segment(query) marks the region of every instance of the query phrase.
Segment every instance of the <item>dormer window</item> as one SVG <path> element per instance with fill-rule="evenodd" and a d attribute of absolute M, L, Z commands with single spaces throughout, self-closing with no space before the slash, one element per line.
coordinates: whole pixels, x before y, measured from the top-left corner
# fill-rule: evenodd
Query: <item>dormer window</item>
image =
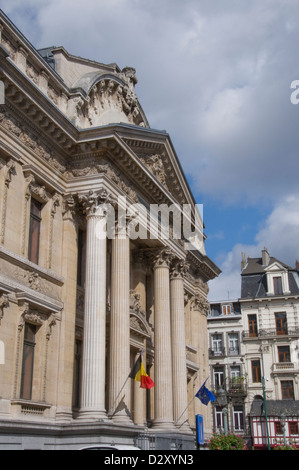
<path fill-rule="evenodd" d="M 281 276 L 276 276 L 272 278 L 274 279 L 273 280 L 274 294 L 277 295 L 281 294 L 283 293 L 282 288 L 282 280 Z"/>
<path fill-rule="evenodd" d="M 225 304 L 227 305 L 222 305 L 222 314 L 225 315 L 230 315 L 231 313 L 231 305 L 229 304 Z"/>
<path fill-rule="evenodd" d="M 267 295 L 285 295 L 290 293 L 289 287 L 288 270 L 278 262 L 276 262 L 267 267 L 266 273 L 267 281 Z"/>

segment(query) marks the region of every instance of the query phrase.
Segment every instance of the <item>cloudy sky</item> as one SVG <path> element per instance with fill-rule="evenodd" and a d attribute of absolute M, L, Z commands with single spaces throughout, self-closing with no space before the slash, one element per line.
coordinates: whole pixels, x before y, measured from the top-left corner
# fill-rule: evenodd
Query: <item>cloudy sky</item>
<path fill-rule="evenodd" d="M 207 238 L 206 245 L 207 254 L 222 270 L 220 277 L 210 283 L 210 300 L 234 299 L 240 296 L 240 269 L 241 253 L 255 257 L 259 256 L 262 248 L 266 245 L 271 255 L 292 266 L 299 257 L 299 105 L 291 103 L 292 82 L 299 79 L 299 0 L 49 0 L 0 0 L 0 7 L 36 48 L 63 45 L 70 53 L 105 63 L 116 62 L 120 67 L 133 66 L 137 72 L 138 82 L 135 91 L 153 129 L 165 130 L 169 133 L 198 204 L 203 204 Z"/>

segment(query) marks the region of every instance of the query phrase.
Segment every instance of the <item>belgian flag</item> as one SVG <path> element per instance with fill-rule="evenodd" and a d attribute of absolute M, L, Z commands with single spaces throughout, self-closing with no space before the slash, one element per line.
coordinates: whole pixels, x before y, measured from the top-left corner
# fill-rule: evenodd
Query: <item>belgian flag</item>
<path fill-rule="evenodd" d="M 148 375 L 145 370 L 142 362 L 142 358 L 141 353 L 140 355 L 133 367 L 129 375 L 129 377 L 135 380 L 140 382 L 140 388 L 149 389 L 153 387 L 155 385 L 153 381 Z"/>

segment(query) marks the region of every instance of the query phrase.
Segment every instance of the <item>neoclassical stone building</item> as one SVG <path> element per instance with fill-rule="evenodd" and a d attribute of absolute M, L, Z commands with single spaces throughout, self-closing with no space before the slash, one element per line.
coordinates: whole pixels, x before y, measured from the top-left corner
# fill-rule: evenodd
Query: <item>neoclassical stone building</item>
<path fill-rule="evenodd" d="M 135 93 L 136 77 L 134 68 L 127 67 L 122 70 L 115 64 L 107 65 L 72 56 L 61 47 L 37 51 L 1 11 L 0 16 L 0 79 L 5 88 L 5 102 L 0 109 L 0 448 L 31 449 L 77 448 L 100 442 L 136 443 L 145 448 L 192 448 L 194 442 L 195 414 L 203 414 L 206 436 L 212 429 L 209 410 L 193 397 L 208 374 L 207 331 L 207 282 L 219 274 L 219 270 L 204 252 L 203 224 L 168 133 L 151 129 Z M 127 378 L 140 351 L 143 351 L 143 364 L 156 386 L 149 390 L 139 389 L 139 383 Z"/>

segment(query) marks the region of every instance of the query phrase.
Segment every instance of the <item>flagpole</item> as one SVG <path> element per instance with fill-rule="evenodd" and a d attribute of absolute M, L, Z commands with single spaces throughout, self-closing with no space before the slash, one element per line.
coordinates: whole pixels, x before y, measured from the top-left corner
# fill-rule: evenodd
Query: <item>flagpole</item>
<path fill-rule="evenodd" d="M 196 393 L 190 402 L 189 402 L 187 406 L 181 414 L 175 423 L 176 426 L 183 415 L 192 403 L 196 397 Z M 207 381 L 208 380 L 210 376 L 208 376 L 208 377 L 204 382 L 202 386 L 204 386 Z"/>
<path fill-rule="evenodd" d="M 113 416 L 114 412 L 113 414 L 112 412 L 117 401 L 128 380 L 129 380 L 131 371 L 130 372 L 124 383 L 121 388 L 113 403 L 108 412 L 108 416 Z M 142 355 L 144 351 L 144 349 L 142 349 L 139 353 L 142 359 Z"/>
<path fill-rule="evenodd" d="M 113 414 L 112 412 L 117 401 L 128 380 L 130 377 L 130 376 L 129 374 L 125 381 L 119 392 L 114 401 L 110 409 L 109 408 L 108 416 L 113 416 L 114 412 Z"/>
<path fill-rule="evenodd" d="M 179 421 L 189 407 L 192 403 L 196 397 L 196 394 L 188 404 L 187 406 L 181 414 L 175 423 L 175 425 L 177 425 Z"/>

